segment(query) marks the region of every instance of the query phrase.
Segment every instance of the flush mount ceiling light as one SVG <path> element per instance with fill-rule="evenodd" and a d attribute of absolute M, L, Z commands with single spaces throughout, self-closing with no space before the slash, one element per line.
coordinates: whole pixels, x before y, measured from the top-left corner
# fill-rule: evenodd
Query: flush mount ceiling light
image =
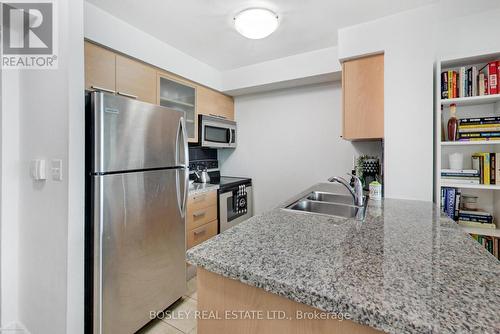
<path fill-rule="evenodd" d="M 250 39 L 261 39 L 266 37 L 273 33 L 278 28 L 278 16 L 273 12 L 267 9 L 261 8 L 253 8 L 244 10 L 235 16 L 234 21 L 236 30 L 242 35 Z"/>

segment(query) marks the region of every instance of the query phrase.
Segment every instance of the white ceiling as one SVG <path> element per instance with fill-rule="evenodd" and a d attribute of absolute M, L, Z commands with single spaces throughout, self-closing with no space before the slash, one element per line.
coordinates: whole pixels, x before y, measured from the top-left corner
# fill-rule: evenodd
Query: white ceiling
<path fill-rule="evenodd" d="M 220 70 L 225 70 L 337 45 L 337 29 L 360 23 L 432 3 L 438 0 L 141 0 L 86 0 L 89 2 L 178 49 Z M 265 7 L 274 11 L 280 16 L 280 25 L 275 33 L 263 40 L 249 40 L 236 33 L 231 20 L 239 11 L 251 7 Z"/>

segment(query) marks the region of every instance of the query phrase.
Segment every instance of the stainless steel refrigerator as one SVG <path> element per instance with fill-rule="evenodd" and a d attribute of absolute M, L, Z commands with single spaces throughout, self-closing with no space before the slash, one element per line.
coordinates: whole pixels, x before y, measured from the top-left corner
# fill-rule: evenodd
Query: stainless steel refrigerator
<path fill-rule="evenodd" d="M 185 218 L 188 184 L 188 155 L 186 133 L 183 113 L 163 107 L 137 101 L 130 98 L 99 92 L 93 92 L 86 95 L 86 266 L 86 317 L 85 332 L 97 334 L 133 333 L 150 321 L 150 312 L 164 310 L 186 292 L 185 238 Z"/>

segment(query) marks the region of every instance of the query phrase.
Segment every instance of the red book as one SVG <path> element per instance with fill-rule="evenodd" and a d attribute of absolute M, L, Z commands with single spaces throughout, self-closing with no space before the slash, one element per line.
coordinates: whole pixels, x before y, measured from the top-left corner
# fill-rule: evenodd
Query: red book
<path fill-rule="evenodd" d="M 488 92 L 489 95 L 496 94 L 498 94 L 498 61 L 494 61 L 496 62 L 490 62 L 488 65 L 488 81 L 489 85 Z"/>
<path fill-rule="evenodd" d="M 453 98 L 454 98 L 458 97 L 457 90 L 458 87 L 457 82 L 457 72 L 455 71 L 453 71 L 453 79 L 452 83 L 454 84 L 452 84 L 453 90 Z"/>
<path fill-rule="evenodd" d="M 500 95 L 500 82 L 499 84 L 500 76 L 500 60 L 498 61 L 497 62 L 497 93 L 499 93 Z"/>

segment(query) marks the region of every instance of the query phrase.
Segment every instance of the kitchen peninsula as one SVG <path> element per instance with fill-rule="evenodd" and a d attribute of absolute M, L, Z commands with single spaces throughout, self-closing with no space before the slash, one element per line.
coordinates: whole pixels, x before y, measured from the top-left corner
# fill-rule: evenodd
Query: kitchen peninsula
<path fill-rule="evenodd" d="M 500 329 L 500 279 L 500 265 L 497 260 L 450 219 L 441 216 L 439 209 L 429 202 L 389 199 L 378 202 L 370 201 L 364 221 L 298 213 L 279 208 L 256 216 L 216 237 L 187 251 L 188 262 L 198 266 L 198 310 L 218 311 L 220 319 L 198 319 L 198 330 L 202 333 L 251 333 L 498 333 Z M 234 310 L 281 310 L 287 314 L 286 320 L 240 318 L 236 320 L 224 318 L 224 312 Z M 297 319 L 298 312 L 315 312 L 325 315 L 343 315 L 343 318 L 307 321 Z M 342 186 L 331 184 L 318 184 L 292 199 L 289 204 L 313 190 L 336 192 L 345 191 Z"/>

